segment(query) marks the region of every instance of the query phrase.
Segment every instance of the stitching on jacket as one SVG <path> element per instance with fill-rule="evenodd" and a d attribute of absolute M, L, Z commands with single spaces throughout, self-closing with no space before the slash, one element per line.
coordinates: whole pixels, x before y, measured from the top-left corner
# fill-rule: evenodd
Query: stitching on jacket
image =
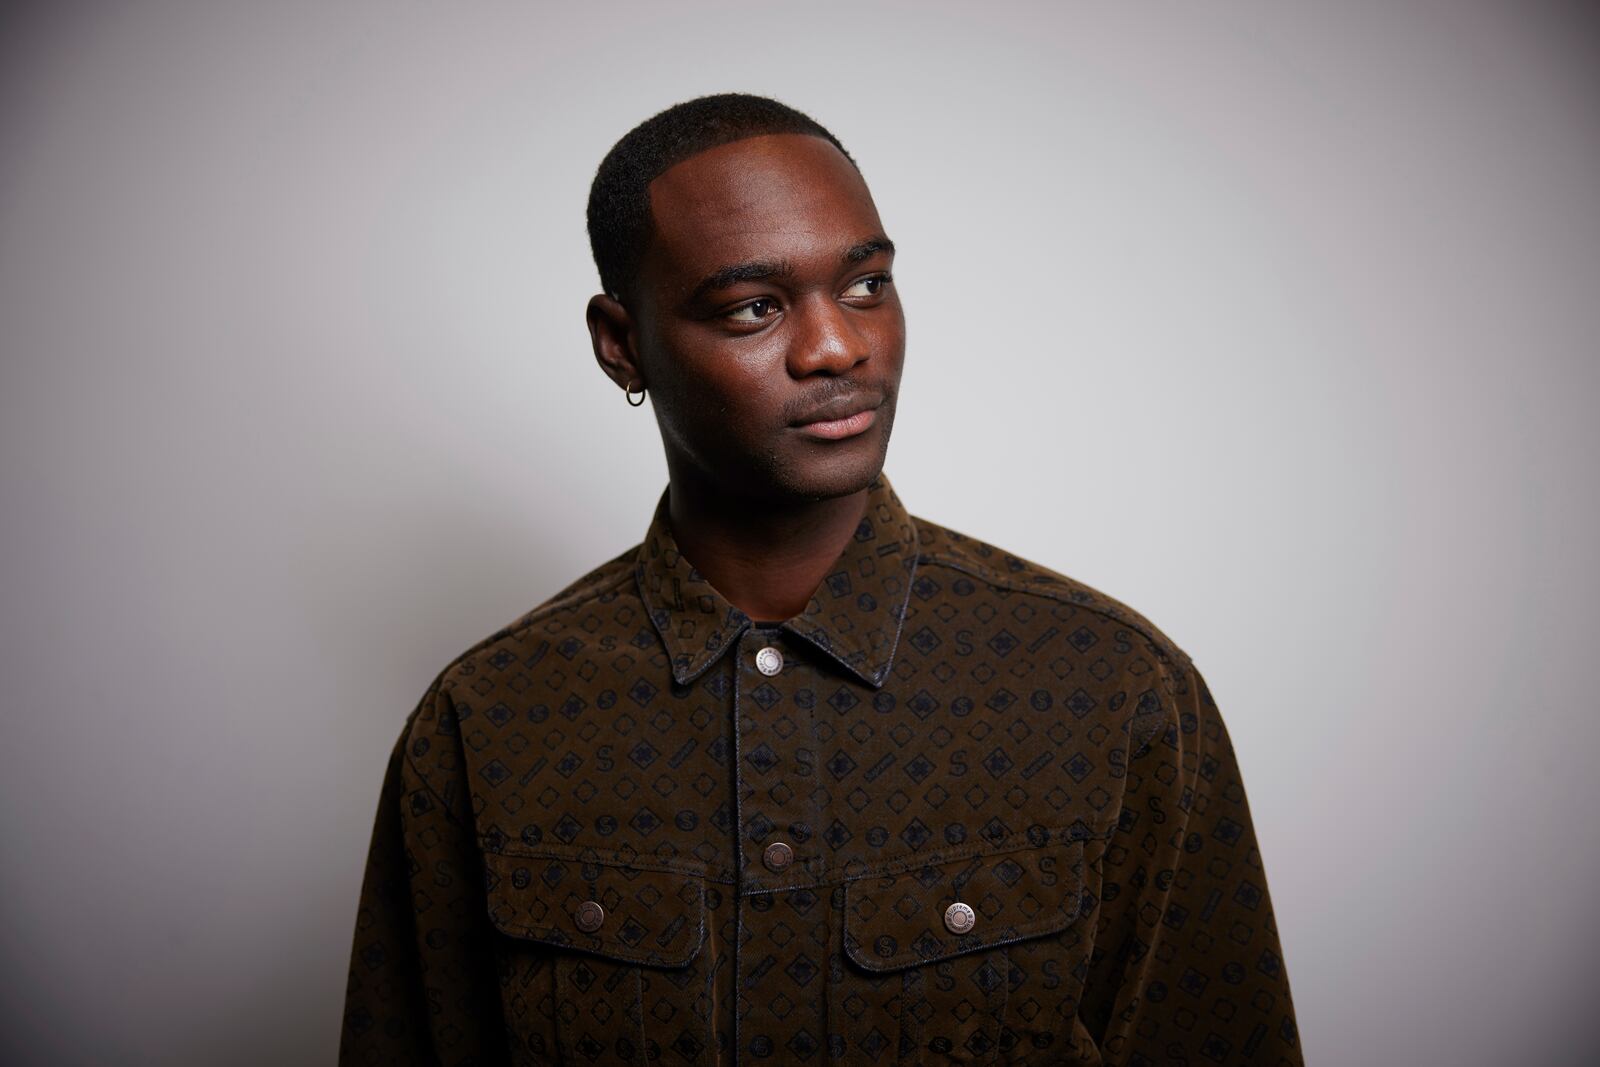
<path fill-rule="evenodd" d="M 496 918 L 491 908 L 488 913 L 491 923 L 503 932 L 563 948 L 651 966 L 684 967 L 704 948 L 707 931 L 704 880 L 695 879 L 697 902 L 695 906 L 697 921 L 693 941 L 687 945 L 682 959 L 636 950 L 625 945 L 614 945 L 615 931 L 609 929 L 603 934 L 588 935 L 603 943 L 599 948 L 574 942 L 566 932 L 553 925 L 534 925 L 509 919 Z M 488 899 L 513 900 L 509 897 L 486 894 Z"/>
<path fill-rule="evenodd" d="M 699 860 L 681 860 L 586 846 L 544 845 L 527 845 L 509 840 L 497 847 L 491 847 L 488 839 L 480 836 L 478 842 L 485 854 L 525 858 L 543 858 L 578 863 L 590 862 L 609 867 L 625 867 L 645 871 L 674 874 L 684 874 L 705 880 L 710 868 Z"/>
<path fill-rule="evenodd" d="M 922 561 L 935 566 L 943 566 L 979 579 L 995 586 L 1017 592 L 1036 595 L 1057 602 L 1089 611 L 1120 625 L 1124 625 L 1138 633 L 1150 644 L 1169 656 L 1187 663 L 1191 658 L 1152 623 L 1124 605 L 1116 604 L 1125 614 L 1119 614 L 1115 608 L 1094 601 L 1078 601 L 1056 589 L 1029 585 L 1009 580 L 985 568 L 980 568 L 961 560 L 942 555 L 924 554 Z M 1095 594 L 1108 602 L 1114 599 L 1101 594 Z"/>
<path fill-rule="evenodd" d="M 475 834 L 475 826 L 463 823 L 451 810 L 450 804 L 434 786 L 426 773 L 411 754 L 409 742 L 417 720 L 425 706 L 431 701 L 437 699 L 441 691 L 444 674 L 451 668 L 446 667 L 435 680 L 407 718 L 397 742 L 404 760 L 420 783 L 423 790 L 432 797 L 449 823 L 466 832 Z"/>

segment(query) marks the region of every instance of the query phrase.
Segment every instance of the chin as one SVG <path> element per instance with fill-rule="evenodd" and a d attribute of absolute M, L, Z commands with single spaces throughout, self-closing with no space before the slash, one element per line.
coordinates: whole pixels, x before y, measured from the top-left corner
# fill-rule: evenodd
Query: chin
<path fill-rule="evenodd" d="M 887 432 L 879 433 L 875 429 L 856 438 L 807 447 L 785 464 L 777 479 L 779 492 L 786 496 L 814 499 L 827 499 L 850 495 L 867 489 L 883 470 L 888 444 Z"/>

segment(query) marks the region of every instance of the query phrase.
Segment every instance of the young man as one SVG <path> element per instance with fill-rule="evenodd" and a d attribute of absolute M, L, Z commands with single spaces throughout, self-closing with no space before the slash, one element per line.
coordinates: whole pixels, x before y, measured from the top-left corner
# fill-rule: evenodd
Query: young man
<path fill-rule="evenodd" d="M 861 174 L 835 138 L 807 117 L 767 99 L 725 94 L 678 105 L 630 131 L 602 162 L 591 192 L 588 225 L 604 289 L 587 307 L 596 359 L 631 401 L 651 394 L 671 477 L 643 540 L 454 661 L 436 680 L 402 730 L 384 783 L 357 923 L 341 1051 L 344 1064 L 1300 1063 L 1289 988 L 1239 771 L 1216 707 L 1190 660 L 1139 614 L 1075 581 L 909 514 L 882 474 L 904 353 L 904 317 L 890 272 L 894 251 Z"/>

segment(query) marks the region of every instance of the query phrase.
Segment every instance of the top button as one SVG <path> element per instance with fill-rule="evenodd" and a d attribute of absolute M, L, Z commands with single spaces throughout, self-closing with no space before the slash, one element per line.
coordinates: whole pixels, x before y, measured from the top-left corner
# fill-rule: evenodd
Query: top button
<path fill-rule="evenodd" d="M 761 649 L 756 653 L 755 660 L 757 668 L 763 675 L 770 676 L 778 675 L 783 666 L 783 656 L 779 650 L 772 646 L 768 646 Z"/>

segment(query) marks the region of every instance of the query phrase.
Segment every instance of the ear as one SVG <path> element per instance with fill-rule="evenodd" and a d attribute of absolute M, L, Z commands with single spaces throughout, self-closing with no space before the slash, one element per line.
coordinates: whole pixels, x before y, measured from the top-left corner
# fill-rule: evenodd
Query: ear
<path fill-rule="evenodd" d="M 608 295 L 598 293 L 589 300 L 586 311 L 586 319 L 595 357 L 602 370 L 619 388 L 628 389 L 630 385 L 636 390 L 646 387 L 648 383 L 637 361 L 633 337 L 633 324 L 631 314 L 621 302 Z"/>

